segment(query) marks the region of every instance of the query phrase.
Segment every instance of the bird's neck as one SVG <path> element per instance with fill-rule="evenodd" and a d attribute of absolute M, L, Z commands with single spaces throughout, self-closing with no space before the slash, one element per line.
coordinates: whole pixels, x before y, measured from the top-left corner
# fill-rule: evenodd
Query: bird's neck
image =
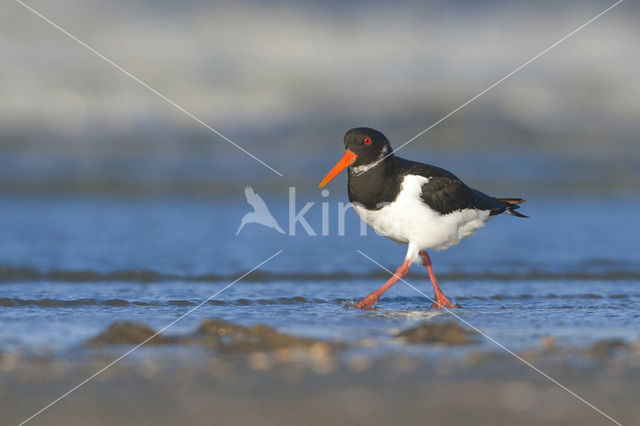
<path fill-rule="evenodd" d="M 348 181 L 349 201 L 364 204 L 368 208 L 374 208 L 377 204 L 393 201 L 392 196 L 394 188 L 398 187 L 401 182 L 396 182 L 398 176 L 394 173 L 395 161 L 395 156 L 391 155 L 378 163 L 373 165 L 365 170 L 351 167 L 349 168 Z"/>

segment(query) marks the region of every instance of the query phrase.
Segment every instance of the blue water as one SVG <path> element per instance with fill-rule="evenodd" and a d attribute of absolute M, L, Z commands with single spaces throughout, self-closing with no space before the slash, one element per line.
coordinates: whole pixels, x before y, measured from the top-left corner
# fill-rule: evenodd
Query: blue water
<path fill-rule="evenodd" d="M 250 210 L 241 192 L 236 198 L 212 199 L 2 196 L 0 202 L 0 350 L 72 351 L 113 322 L 127 320 L 145 323 L 159 330 L 279 250 L 283 252 L 172 327 L 166 333 L 185 333 L 194 330 L 203 318 L 216 317 L 243 324 L 265 323 L 285 332 L 328 339 L 373 339 L 378 350 L 415 351 L 393 343 L 391 335 L 423 320 L 437 321 L 449 319 L 447 313 L 434 314 L 428 308 L 432 302 L 405 284 L 399 282 L 380 301 L 378 311 L 366 312 L 349 306 L 383 283 L 388 274 L 356 251 L 362 251 L 391 270 L 402 262 L 405 248 L 372 233 L 361 237 L 358 220 L 351 210 L 347 215 L 345 236 L 336 235 L 336 206 L 341 197 L 325 199 L 311 194 L 298 196 L 297 209 L 307 202 L 315 202 L 306 218 L 317 233 L 321 233 L 321 202 L 329 202 L 329 236 L 308 236 L 299 224 L 294 237 L 250 223 L 236 236 L 241 217 Z M 640 338 L 640 270 L 638 201 L 596 198 L 528 200 L 522 210 L 532 218 L 499 217 L 456 247 L 431 255 L 442 286 L 449 297 L 463 306 L 455 314 L 512 349 L 538 346 L 542 337 L 553 336 L 558 343 L 586 345 L 600 338 L 620 337 L 631 341 Z M 264 195 L 275 218 L 288 231 L 286 195 Z M 430 297 L 433 292 L 422 267 L 415 264 L 407 280 Z M 493 347 L 486 339 L 480 348 Z"/>

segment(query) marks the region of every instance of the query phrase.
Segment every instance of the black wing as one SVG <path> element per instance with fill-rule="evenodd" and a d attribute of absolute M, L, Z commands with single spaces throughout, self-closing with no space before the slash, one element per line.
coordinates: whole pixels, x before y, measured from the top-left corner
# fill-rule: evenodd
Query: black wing
<path fill-rule="evenodd" d="M 422 190 L 421 199 L 433 209 L 443 214 L 447 214 L 458 210 L 469 209 L 486 210 L 491 211 L 491 215 L 504 213 L 507 207 L 504 203 L 479 191 L 470 188 L 457 178 L 441 177 L 434 177 L 422 186 Z"/>
<path fill-rule="evenodd" d="M 423 176 L 430 180 L 422 186 L 421 198 L 429 207 L 443 214 L 465 209 L 473 209 L 490 211 L 490 215 L 498 215 L 506 212 L 521 217 L 527 217 L 513 210 L 520 208 L 516 203 L 525 201 L 518 199 L 497 199 L 469 187 L 453 174 L 443 169 L 430 165 L 404 160 L 403 168 L 406 174 L 413 174 Z"/>

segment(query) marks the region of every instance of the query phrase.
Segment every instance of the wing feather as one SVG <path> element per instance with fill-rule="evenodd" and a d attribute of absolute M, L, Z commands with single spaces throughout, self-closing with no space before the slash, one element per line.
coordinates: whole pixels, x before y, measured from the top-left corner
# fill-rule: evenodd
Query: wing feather
<path fill-rule="evenodd" d="M 426 183 L 422 187 L 421 199 L 433 209 L 438 211 L 443 214 L 447 214 L 455 211 L 467 209 L 473 209 L 489 211 L 493 214 L 498 214 L 503 213 L 506 209 L 505 203 L 469 187 L 460 180 L 454 176 L 442 176 L 438 177 L 433 177 Z"/>

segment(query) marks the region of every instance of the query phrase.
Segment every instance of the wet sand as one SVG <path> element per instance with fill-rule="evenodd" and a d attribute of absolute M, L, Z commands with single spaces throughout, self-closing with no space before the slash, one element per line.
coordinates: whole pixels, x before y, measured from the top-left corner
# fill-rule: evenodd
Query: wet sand
<path fill-rule="evenodd" d="M 269 425 L 330 424 L 510 424 L 514 425 L 555 424 L 605 425 L 612 422 L 504 351 L 471 350 L 477 336 L 455 323 L 426 323 L 399 332 L 394 341 L 403 351 L 376 354 L 375 341 L 326 341 L 288 335 L 259 324 L 246 327 L 211 318 L 191 333 L 153 337 L 146 345 L 32 420 L 30 424 L 69 425 L 155 424 L 265 424 Z M 148 339 L 155 331 L 143 324 L 115 323 L 68 355 L 0 354 L 0 425 L 19 423 L 138 343 Z M 640 389 L 640 347 L 635 343 L 617 339 L 599 341 L 585 348 L 557 346 L 552 339 L 543 339 L 539 346 L 518 354 L 623 424 L 637 424 L 640 413 L 637 394 Z M 411 356 L 412 345 L 433 345 L 441 350 L 437 356 Z"/>

